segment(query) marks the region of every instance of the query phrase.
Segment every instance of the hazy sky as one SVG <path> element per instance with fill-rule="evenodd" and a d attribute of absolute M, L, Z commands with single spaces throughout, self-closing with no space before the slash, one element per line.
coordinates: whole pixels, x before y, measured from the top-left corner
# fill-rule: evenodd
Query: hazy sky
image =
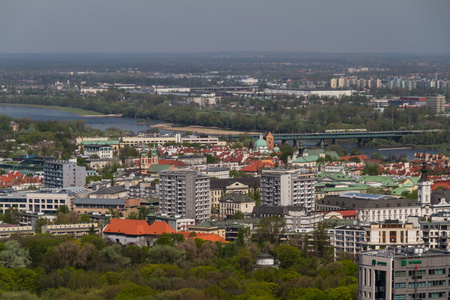
<path fill-rule="evenodd" d="M 228 51 L 303 51 L 326 52 L 397 52 L 420 53 L 450 53 L 450 0 L 248 0 L 86 0 L 0 0 L 0 53 L 31 52 L 205 52 Z"/>

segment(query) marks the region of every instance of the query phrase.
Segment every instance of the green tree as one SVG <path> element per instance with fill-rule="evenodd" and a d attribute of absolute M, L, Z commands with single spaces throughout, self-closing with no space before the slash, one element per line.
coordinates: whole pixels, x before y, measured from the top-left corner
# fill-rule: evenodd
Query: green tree
<path fill-rule="evenodd" d="M 87 214 L 82 214 L 79 219 L 80 223 L 90 223 L 91 221 L 91 219 L 89 215 Z"/>
<path fill-rule="evenodd" d="M 60 212 L 64 214 L 69 214 L 70 212 L 70 210 L 68 206 L 66 205 L 61 205 L 63 206 L 58 206 L 60 207 L 56 210 L 56 214 L 60 213 Z"/>
<path fill-rule="evenodd" d="M 285 221 L 277 215 L 272 217 L 268 217 L 261 220 L 257 231 L 257 235 L 259 243 L 262 244 L 265 242 L 269 242 L 273 244 L 278 244 L 281 237 L 285 231 Z"/>
<path fill-rule="evenodd" d="M 381 173 L 380 166 L 378 163 L 372 162 L 367 162 L 364 167 L 362 171 L 363 175 L 373 175 L 371 176 L 380 175 Z"/>
<path fill-rule="evenodd" d="M 250 228 L 246 226 L 243 226 L 238 233 L 236 242 L 239 246 L 248 248 L 250 246 L 252 237 Z"/>
<path fill-rule="evenodd" d="M 244 217 L 245 217 L 243 212 L 239 211 L 235 212 L 231 217 L 231 219 L 244 219 Z"/>
<path fill-rule="evenodd" d="M 329 249 L 328 244 L 328 236 L 326 224 L 324 222 L 320 222 L 315 225 L 314 233 L 313 231 L 314 250 L 315 254 L 320 258 L 326 258 L 326 251 Z"/>
<path fill-rule="evenodd" d="M 4 223 L 11 224 L 19 224 L 20 218 L 20 213 L 17 208 L 11 207 L 10 207 L 6 210 L 4 218 Z"/>
<path fill-rule="evenodd" d="M 16 240 L 12 240 L 5 243 L 5 249 L 0 252 L 0 260 L 4 267 L 11 268 L 26 268 L 31 262 L 28 250 L 25 249 L 20 246 L 19 242 L 15 241 Z"/>
<path fill-rule="evenodd" d="M 301 254 L 300 250 L 292 246 L 286 245 L 280 245 L 276 247 L 275 247 L 273 251 L 275 252 L 276 258 L 280 263 L 280 267 L 283 268 L 288 268 L 300 262 Z"/>
<path fill-rule="evenodd" d="M 150 213 L 150 208 L 147 206 L 141 205 L 141 207 L 139 209 L 138 219 L 141 220 L 145 220 L 147 215 Z"/>
<path fill-rule="evenodd" d="M 38 219 L 36 223 L 36 233 L 41 233 L 42 231 L 42 226 L 44 226 L 48 224 L 49 224 L 49 220 L 45 218 L 42 218 L 42 217 Z"/>

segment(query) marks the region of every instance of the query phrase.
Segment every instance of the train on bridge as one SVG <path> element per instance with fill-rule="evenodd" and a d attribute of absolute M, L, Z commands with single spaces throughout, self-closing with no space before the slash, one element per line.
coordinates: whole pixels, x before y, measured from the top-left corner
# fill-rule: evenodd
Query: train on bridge
<path fill-rule="evenodd" d="M 365 129 L 331 129 L 329 130 L 325 130 L 325 133 L 344 133 L 361 132 L 367 132 L 367 130 Z"/>

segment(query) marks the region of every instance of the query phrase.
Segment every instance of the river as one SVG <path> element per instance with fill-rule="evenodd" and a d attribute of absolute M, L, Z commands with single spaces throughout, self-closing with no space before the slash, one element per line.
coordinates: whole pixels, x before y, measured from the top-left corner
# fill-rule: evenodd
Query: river
<path fill-rule="evenodd" d="M 0 114 L 8 115 L 16 119 L 20 119 L 26 117 L 38 121 L 56 120 L 59 121 L 71 121 L 84 120 L 86 125 L 103 131 L 111 127 L 115 127 L 134 132 L 139 132 L 148 130 L 152 126 L 158 124 L 164 123 L 166 122 L 152 120 L 147 124 L 136 124 L 135 119 L 115 117 L 90 117 L 82 116 L 72 113 L 59 110 L 38 107 L 11 105 L 0 105 Z M 170 131 L 160 129 L 160 132 L 165 133 Z"/>
<path fill-rule="evenodd" d="M 42 121 L 52 120 L 63 121 L 71 121 L 84 120 L 86 125 L 103 131 L 111 127 L 118 127 L 118 128 L 134 132 L 139 132 L 148 130 L 152 126 L 157 124 L 166 123 L 163 121 L 151 120 L 148 124 L 142 125 L 136 124 L 135 119 L 115 117 L 84 117 L 73 113 L 52 109 L 26 106 L 6 105 L 0 105 L 0 114 L 8 115 L 16 119 L 27 117 L 33 120 Z M 417 149 L 404 149 L 382 150 L 387 147 L 359 147 L 356 142 L 343 142 L 338 144 L 343 148 L 346 149 L 349 154 L 353 149 L 361 150 L 368 158 L 373 153 L 379 153 L 385 157 L 387 157 L 391 154 L 400 155 L 405 153 L 410 162 L 414 157 L 414 153 L 421 152 L 436 154 L 440 152 L 439 150 Z M 312 141 L 305 141 L 304 144 L 308 147 L 316 147 Z M 160 129 L 160 132 L 165 133 L 169 133 L 170 131 Z"/>

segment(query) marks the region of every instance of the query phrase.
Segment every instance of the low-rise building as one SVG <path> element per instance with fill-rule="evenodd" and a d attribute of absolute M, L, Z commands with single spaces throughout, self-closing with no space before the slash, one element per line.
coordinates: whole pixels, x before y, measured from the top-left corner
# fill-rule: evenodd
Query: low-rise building
<path fill-rule="evenodd" d="M 366 239 L 367 249 L 372 250 L 376 250 L 391 246 L 422 246 L 423 242 L 420 236 L 420 228 L 416 227 L 411 223 L 401 223 L 396 220 L 391 221 L 387 221 L 380 223 L 374 223 L 366 228 Z"/>
<path fill-rule="evenodd" d="M 38 212 L 47 213 L 53 213 L 57 211 L 60 206 L 66 205 L 70 208 L 71 207 L 72 197 L 67 193 L 36 192 L 22 192 L 18 193 L 15 192 L 7 194 L 0 194 L 0 211 L 5 212 L 9 207 L 15 208 L 23 212 L 40 213 Z"/>
<path fill-rule="evenodd" d="M 210 179 L 211 201 L 211 207 L 219 210 L 219 201 L 226 194 L 234 192 L 238 192 L 244 194 L 252 193 L 256 190 L 259 191 L 260 183 L 260 179 L 257 177 L 245 177 L 241 178 L 215 179 Z"/>
<path fill-rule="evenodd" d="M 73 236 L 79 238 L 85 235 L 92 234 L 100 234 L 102 229 L 98 223 L 81 223 L 77 224 L 71 224 L 49 225 L 45 225 L 41 227 L 41 233 L 48 233 L 54 235 L 66 235 Z"/>
<path fill-rule="evenodd" d="M 174 229 L 165 222 L 154 221 L 150 226 L 146 221 L 142 220 L 120 219 L 114 219 L 113 217 L 108 225 L 104 228 L 103 233 L 104 238 L 125 245 L 132 244 L 140 246 L 145 246 L 149 247 L 153 245 L 154 241 L 160 237 L 163 233 L 176 233 Z"/>
<path fill-rule="evenodd" d="M 210 177 L 214 177 L 218 179 L 225 179 L 230 178 L 229 174 L 230 170 L 226 168 L 222 168 L 218 167 L 216 168 L 209 168 L 201 170 L 202 173 Z"/>
<path fill-rule="evenodd" d="M 106 198 L 110 199 L 121 198 L 126 198 L 127 196 L 127 189 L 123 186 L 111 186 L 113 187 L 104 188 L 89 194 L 89 198 Z"/>
<path fill-rule="evenodd" d="M 32 226 L 19 226 L 6 224 L 2 224 L 1 226 L 0 224 L 0 239 L 5 239 L 9 238 L 13 235 L 25 236 L 28 235 L 34 235 L 35 231 Z"/>
<path fill-rule="evenodd" d="M 99 159 L 109 159 L 113 158 L 114 151 L 112 146 L 110 145 L 106 145 L 91 144 L 87 145 L 84 145 L 84 156 L 87 157 L 97 156 Z"/>
<path fill-rule="evenodd" d="M 233 193 L 228 194 L 221 199 L 219 207 L 220 207 L 220 218 L 229 218 L 233 216 L 236 212 L 241 212 L 245 215 L 250 216 L 255 206 L 255 200 L 244 194 L 236 192 L 231 192 Z"/>

